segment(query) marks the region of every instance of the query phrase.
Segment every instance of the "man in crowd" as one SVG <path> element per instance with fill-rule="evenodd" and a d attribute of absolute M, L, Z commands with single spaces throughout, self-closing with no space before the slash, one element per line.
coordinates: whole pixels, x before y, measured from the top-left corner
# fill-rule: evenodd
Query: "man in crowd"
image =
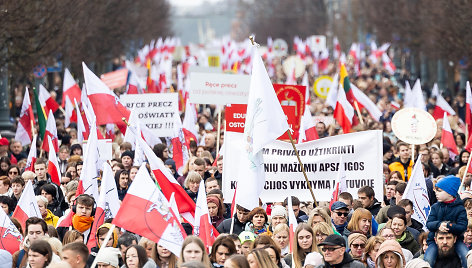
<path fill-rule="evenodd" d="M 370 211 L 373 216 L 375 217 L 378 213 L 381 207 L 381 203 L 375 198 L 375 193 L 372 187 L 368 186 L 363 186 L 365 187 L 361 187 L 358 191 L 358 197 L 362 204 L 362 207 Z"/>
<path fill-rule="evenodd" d="M 87 247 L 84 243 L 80 242 L 73 242 L 68 244 L 67 244 L 63 247 L 62 252 L 62 259 L 71 265 L 72 268 L 85 268 L 89 253 L 89 251 Z"/>
<path fill-rule="evenodd" d="M 338 233 L 342 234 L 344 231 L 344 229 L 347 225 L 348 221 L 347 221 L 349 213 L 349 211 L 348 207 L 345 203 L 340 201 L 337 201 L 332 204 L 331 209 L 331 214 L 332 222 Z"/>
<path fill-rule="evenodd" d="M 248 218 L 250 211 L 239 205 L 236 206 L 236 212 L 234 216 L 233 214 L 234 220 L 233 233 L 237 235 L 238 235 L 243 231 L 248 220 Z M 230 233 L 232 219 L 230 218 L 222 221 L 218 227 L 217 225 L 217 229 L 219 233 Z"/>
<path fill-rule="evenodd" d="M 82 194 L 77 197 L 75 204 L 75 209 L 73 206 L 73 212 L 76 212 L 72 218 L 72 226 L 74 230 L 76 230 L 84 235 L 84 241 L 86 244 L 90 235 L 91 227 L 93 223 L 93 213 L 95 209 L 95 201 L 93 197 L 86 194 Z M 57 230 L 60 238 L 63 239 L 64 235 L 69 228 L 65 227 L 58 227 Z"/>
<path fill-rule="evenodd" d="M 308 217 L 304 211 L 300 210 L 300 201 L 297 197 L 293 196 L 291 196 L 292 200 L 292 208 L 298 223 L 302 222 L 306 222 L 308 219 Z M 283 203 L 283 205 L 287 210 L 288 212 L 288 207 L 287 198 L 286 198 Z"/>
<path fill-rule="evenodd" d="M 22 143 L 16 140 L 12 140 L 10 144 L 10 147 L 11 153 L 16 159 L 18 161 L 22 160 L 27 158 L 27 154 L 23 151 Z"/>
<path fill-rule="evenodd" d="M 35 217 L 31 217 L 26 220 L 25 225 L 25 239 L 28 239 L 29 243 L 30 244 L 35 241 L 42 238 L 48 234 L 48 228 L 46 223 L 43 219 Z M 24 244 L 25 248 L 19 250 L 13 254 L 13 267 L 26 267 L 28 260 L 28 248 Z"/>
<path fill-rule="evenodd" d="M 396 145 L 396 149 L 399 154 L 399 157 L 394 160 L 389 166 L 390 171 L 399 171 L 402 175 L 402 179 L 407 182 L 410 178 L 413 165 L 413 161 L 410 159 L 410 155 L 411 156 L 408 144 L 404 143 L 405 142 L 400 142 Z"/>
<path fill-rule="evenodd" d="M 446 232 L 436 232 L 435 237 L 435 241 L 438 247 L 438 256 L 436 260 L 435 267 L 455 267 L 459 268 L 463 266 L 461 266 L 461 261 L 459 257 L 455 251 L 454 245 L 457 237 L 454 234 Z"/>
<path fill-rule="evenodd" d="M 327 236 L 323 242 L 318 245 L 321 249 L 324 261 L 324 267 L 333 267 L 365 268 L 364 264 L 358 261 L 353 259 L 350 254 L 346 252 L 346 244 L 345 239 L 341 236 L 335 234 Z"/>

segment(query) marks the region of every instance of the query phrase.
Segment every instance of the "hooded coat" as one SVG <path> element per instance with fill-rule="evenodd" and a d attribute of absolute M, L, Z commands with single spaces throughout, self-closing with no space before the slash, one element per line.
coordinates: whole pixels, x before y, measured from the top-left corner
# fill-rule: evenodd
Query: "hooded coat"
<path fill-rule="evenodd" d="M 405 258 L 402 251 L 402 248 L 398 242 L 394 240 L 385 240 L 380 246 L 379 250 L 376 256 L 376 261 L 377 267 L 381 268 L 385 267 L 383 265 L 381 256 L 385 253 L 390 252 L 390 251 L 398 255 L 402 264 L 401 266 L 404 267 L 406 264 Z"/>
<path fill-rule="evenodd" d="M 467 229 L 468 222 L 467 215 L 465 208 L 461 199 L 458 196 L 452 203 L 436 202 L 432 207 L 426 223 L 426 226 L 430 232 L 428 235 L 427 244 L 434 243 L 434 234 L 438 230 L 442 222 L 450 221 L 447 225 L 450 232 L 457 236 L 457 241 L 463 241 L 463 234 Z"/>

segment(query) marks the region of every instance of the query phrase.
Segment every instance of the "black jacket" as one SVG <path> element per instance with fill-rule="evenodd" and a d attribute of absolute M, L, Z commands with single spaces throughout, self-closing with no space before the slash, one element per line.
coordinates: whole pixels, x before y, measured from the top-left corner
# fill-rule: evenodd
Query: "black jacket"
<path fill-rule="evenodd" d="M 217 228 L 217 230 L 220 234 L 223 233 L 230 233 L 232 219 L 231 218 L 223 220 Z M 234 219 L 233 234 L 239 235 L 244 230 L 246 223 L 241 223 L 237 217 L 237 213 L 234 214 Z"/>
<path fill-rule="evenodd" d="M 374 202 L 372 206 L 366 209 L 369 210 L 374 217 L 375 218 L 381 208 L 381 203 L 375 198 L 374 197 Z"/>

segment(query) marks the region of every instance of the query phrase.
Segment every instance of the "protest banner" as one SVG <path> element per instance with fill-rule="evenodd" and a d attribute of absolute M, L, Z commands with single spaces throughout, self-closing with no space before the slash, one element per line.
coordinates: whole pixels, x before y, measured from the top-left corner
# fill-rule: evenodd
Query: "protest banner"
<path fill-rule="evenodd" d="M 128 109 L 133 110 L 137 113 L 137 118 L 149 128 L 156 137 L 172 137 L 174 133 L 173 129 L 175 120 L 180 120 L 178 109 L 178 93 L 159 93 L 157 94 L 129 94 L 121 95 L 120 100 Z"/>
<path fill-rule="evenodd" d="M 274 89 L 276 93 L 278 99 L 287 117 L 288 122 L 290 126 L 293 131 L 292 135 L 294 139 L 298 139 L 301 118 L 304 112 L 305 106 L 305 101 L 306 87 L 304 86 L 291 85 L 279 84 L 273 84 Z M 280 137 L 280 139 L 287 140 L 289 139 L 287 132 Z M 293 112 L 285 109 L 290 109 L 289 107 L 293 107 Z"/>
<path fill-rule="evenodd" d="M 206 104 L 220 104 L 224 105 L 230 103 L 242 104 L 247 103 L 249 89 L 250 75 L 227 74 L 203 73 L 192 72 L 190 75 L 190 91 L 189 100 L 191 103 Z"/>
<path fill-rule="evenodd" d="M 382 156 L 382 132 L 378 130 L 366 131 L 335 136 L 296 145 L 298 151 L 314 193 L 318 201 L 330 201 L 339 166 L 339 159 L 342 154 L 347 179 L 346 183 L 348 190 L 353 196 L 357 196 L 358 189 L 367 185 L 373 187 L 377 199 L 382 201 L 383 195 Z M 312 198 L 291 144 L 283 141 L 276 141 L 263 149 L 266 180 L 264 190 L 260 197 L 263 202 L 281 202 L 288 195 L 296 196 L 302 201 L 311 201 Z M 230 200 L 233 195 L 237 180 L 236 175 L 240 165 L 240 160 L 244 151 L 244 144 L 241 133 L 232 132 L 227 129 L 224 140 L 232 140 L 225 144 L 224 160 L 223 189 L 225 200 Z M 233 122 L 227 118 L 227 125 Z"/>

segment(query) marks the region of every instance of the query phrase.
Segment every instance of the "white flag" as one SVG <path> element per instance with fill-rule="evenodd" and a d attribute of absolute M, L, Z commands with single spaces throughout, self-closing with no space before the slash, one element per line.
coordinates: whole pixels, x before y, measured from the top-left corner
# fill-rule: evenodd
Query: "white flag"
<path fill-rule="evenodd" d="M 426 231 L 426 222 L 429 215 L 431 209 L 424 175 L 423 171 L 423 167 L 421 161 L 421 153 L 416 160 L 411 176 L 409 180 L 402 199 L 409 199 L 413 204 L 413 211 L 412 218 L 422 223 Z"/>

